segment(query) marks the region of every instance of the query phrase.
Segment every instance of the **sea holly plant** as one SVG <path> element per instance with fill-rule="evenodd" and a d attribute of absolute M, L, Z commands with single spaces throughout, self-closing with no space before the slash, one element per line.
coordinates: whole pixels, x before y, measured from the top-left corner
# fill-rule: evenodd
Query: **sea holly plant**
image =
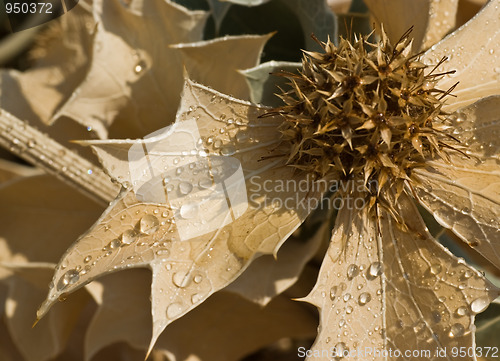
<path fill-rule="evenodd" d="M 55 268 L 48 295 L 37 313 L 40 326 L 57 311 L 71 319 L 72 328 L 90 295 L 99 306 L 87 328 L 86 359 L 94 358 L 102 347 L 121 341 L 167 359 L 236 359 L 282 337 L 311 337 L 315 324 L 306 310 L 309 303 L 319 309 L 320 323 L 314 346 L 298 354 L 313 359 L 463 359 L 460 348 L 468 349 L 466 359 L 475 359 L 474 318 L 498 296 L 498 290 L 482 273 L 448 251 L 429 233 L 416 205 L 422 206 L 466 244 L 470 254 L 478 253 L 492 269 L 499 269 L 499 233 L 498 103 L 497 59 L 499 3 L 492 0 L 473 20 L 425 52 L 416 52 L 429 46 L 425 32 L 434 31 L 432 24 L 413 24 L 421 37 L 412 43 L 412 31 L 386 35 L 388 9 L 367 1 L 380 26 L 379 38 L 357 35 L 347 39 L 312 38 L 318 50 L 305 50 L 299 71 L 279 70 L 280 63 L 270 63 L 243 73 L 255 80 L 251 96 L 264 98 L 270 94 L 259 70 L 273 67 L 282 89 L 275 88 L 281 100 L 273 109 L 235 98 L 189 78 L 208 82 L 210 86 L 242 89 L 239 83 L 212 78 L 197 59 L 228 44 L 235 47 L 235 38 L 169 46 L 185 58 L 184 84 L 174 124 L 152 129 L 159 121 L 157 107 L 152 113 L 156 123 L 135 124 L 139 137 L 147 129 L 156 131 L 143 139 L 89 140 L 76 142 L 93 148 L 104 170 L 73 153 L 67 165 L 68 150 L 6 112 L 1 113 L 2 139 L 16 138 L 9 148 L 49 171 L 59 170 L 58 176 L 102 200 L 113 200 L 99 218 L 66 251 Z M 101 51 L 109 51 L 94 43 L 95 59 L 79 89 L 60 109 L 80 109 L 93 98 L 106 113 L 107 121 L 94 124 L 100 137 L 115 133 L 123 112 L 128 127 L 139 114 L 148 114 L 136 95 L 167 74 L 161 69 L 152 70 L 164 56 L 155 52 L 149 38 L 134 37 L 116 18 L 109 18 L 100 31 L 134 60 L 128 69 L 106 68 Z M 37 245 L 45 263 L 25 263 L 23 244 L 11 249 L 4 241 L 7 252 L 2 260 L 11 274 L 6 316 L 17 316 L 14 297 L 31 292 L 28 284 L 37 284 L 53 266 L 56 249 Z M 160 33 L 166 29 L 140 23 L 140 0 L 127 4 L 94 2 L 95 16 L 105 17 L 107 5 L 121 9 L 124 22 Z M 230 348 L 224 357 L 199 341 L 203 338 L 222 345 L 228 341 L 212 335 L 215 322 L 230 335 L 246 329 L 249 341 Z M 253 59 L 235 54 L 229 68 L 253 67 L 268 36 L 242 38 L 243 44 L 254 44 Z M 1 198 L 14 205 L 12 194 L 26 193 L 41 177 L 2 185 Z M 96 72 L 103 72 L 118 81 L 100 89 L 112 99 L 108 104 L 88 89 Z M 303 302 L 289 301 L 288 289 L 302 274 L 317 283 L 293 295 Z M 60 202 L 77 199 L 91 219 L 100 209 L 64 193 L 46 205 L 56 210 Z M 318 275 L 307 275 L 308 265 L 322 242 L 326 249 Z M 61 327 L 43 335 L 50 341 L 67 342 Z M 149 19 L 168 18 L 166 9 L 157 12 L 143 8 Z M 489 34 L 483 43 L 470 41 L 479 28 Z M 46 241 L 58 246 L 55 230 L 46 227 Z M 183 12 L 180 6 L 160 1 L 155 6 Z M 434 18 L 454 8 L 451 1 L 444 12 L 433 3 Z M 87 170 L 78 184 L 74 176 L 78 167 Z M 252 317 L 233 318 L 232 312 L 252 312 Z M 88 227 L 88 220 L 79 219 L 77 233 Z M 59 349 L 38 357 L 43 360 L 58 355 Z M 234 293 L 265 307 L 263 312 Z M 23 351 L 23 358 L 38 359 L 33 353 Z M 39 138 L 39 144 L 28 144 L 31 135 Z M 144 42 L 144 47 L 135 53 L 131 49 Z M 30 251 L 27 260 L 35 260 L 36 252 Z M 152 334 L 143 331 L 152 321 Z M 49 176 L 43 176 L 44 184 L 51 184 Z M 66 178 L 62 167 L 74 175 Z M 151 301 L 143 294 L 151 289 Z M 5 177 L 24 177 L 13 172 Z M 16 343 L 26 346 L 28 338 Z M 19 335 L 11 324 L 11 334 Z"/>
<path fill-rule="evenodd" d="M 352 42 L 342 39 L 337 47 L 331 42 L 321 43 L 324 53 L 305 52 L 302 70 L 299 75 L 288 75 L 294 88 L 281 96 L 286 105 L 274 109 L 260 108 L 223 95 L 187 79 L 175 124 L 165 132 L 143 141 L 91 141 L 106 170 L 125 187 L 94 227 L 67 251 L 56 271 L 51 291 L 38 316 L 43 316 L 58 297 L 104 273 L 133 266 L 149 266 L 152 270 L 153 343 L 166 326 L 235 279 L 258 254 L 275 252 L 312 209 L 303 205 L 319 205 L 318 197 L 335 183 L 343 183 L 334 195 L 344 201 L 340 207 L 330 246 L 314 289 L 305 299 L 320 308 L 321 328 L 312 353 L 333 347 L 338 357 L 359 349 L 433 352 L 447 345 L 473 347 L 472 327 L 474 315 L 484 310 L 499 291 L 478 272 L 446 251 L 429 234 L 411 198 L 426 204 L 435 195 L 426 183 L 453 176 L 448 169 L 460 172 L 458 164 L 466 164 L 467 172 L 487 174 L 494 188 L 497 183 L 496 161 L 465 147 L 450 131 L 459 117 L 474 117 L 478 103 L 450 115 L 442 109 L 452 89 L 439 89 L 439 80 L 452 71 L 436 72 L 441 63 L 430 69 L 411 52 L 412 44 L 407 33 L 393 46 L 383 32 L 382 39 L 376 44 L 369 43 L 362 37 Z M 215 181 L 225 171 L 216 165 L 218 156 L 233 157 L 242 168 L 248 188 L 236 183 L 236 192 L 244 192 L 251 201 L 239 210 L 242 201 L 232 204 L 232 219 L 206 219 L 200 214 L 212 211 L 219 217 L 219 202 L 201 204 L 212 184 L 203 184 L 204 178 L 197 178 L 206 168 L 192 161 L 198 157 L 208 158 Z M 498 203 L 492 196 L 487 197 L 456 178 L 457 187 L 471 192 L 468 211 L 458 210 L 460 216 L 476 213 L 484 238 L 469 244 L 495 264 L 499 262 L 494 253 L 484 252 L 485 248 L 496 250 Z M 136 144 L 148 150 L 150 173 L 158 178 L 145 192 L 159 186 L 168 196 L 165 202 L 144 201 L 135 186 L 130 156 Z M 295 191 L 282 186 L 263 193 L 266 183 L 285 181 L 310 183 L 306 190 L 294 197 Z M 191 235 L 188 231 L 199 231 L 204 221 L 222 226 Z M 150 145 L 161 141 L 163 154 Z M 186 135 L 200 141 L 190 145 Z M 495 97 L 480 102 L 496 102 Z"/>

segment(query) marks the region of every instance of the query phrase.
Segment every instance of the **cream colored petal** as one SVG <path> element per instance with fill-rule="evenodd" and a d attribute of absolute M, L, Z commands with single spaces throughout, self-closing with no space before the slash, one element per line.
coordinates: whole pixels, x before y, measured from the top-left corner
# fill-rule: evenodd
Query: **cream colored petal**
<path fill-rule="evenodd" d="M 280 249 L 276 258 L 271 255 L 265 255 L 255 260 L 245 271 L 239 278 L 225 288 L 224 290 L 236 293 L 255 303 L 265 306 L 275 297 L 293 285 L 299 278 L 306 264 L 316 253 L 320 245 L 325 239 L 325 234 L 330 232 L 328 221 L 323 223 L 309 239 L 307 235 L 302 235 L 295 238 L 295 233 Z"/>
<path fill-rule="evenodd" d="M 62 293 L 69 293 L 104 274 L 131 267 L 149 267 L 153 272 L 151 296 L 153 320 L 153 337 L 151 347 L 165 327 L 200 304 L 216 291 L 226 286 L 242 273 L 253 259 L 263 254 L 276 253 L 281 245 L 318 204 L 322 192 L 320 186 L 303 176 L 295 175 L 293 169 L 284 167 L 282 158 L 261 158 L 272 154 L 280 140 L 280 134 L 276 127 L 280 119 L 258 117 L 268 110 L 227 96 L 187 80 L 176 122 L 178 127 L 194 119 L 201 137 L 205 142 L 209 158 L 222 154 L 240 162 L 246 184 L 247 207 L 242 211 L 231 199 L 231 212 L 221 214 L 226 222 L 231 217 L 232 222 L 190 238 L 181 236 L 181 223 L 193 230 L 201 226 L 183 213 L 184 206 L 172 207 L 169 203 L 155 203 L 139 201 L 129 185 L 109 207 L 91 229 L 69 248 L 61 260 L 54 276 L 54 286 L 39 311 L 39 317 L 43 316 Z M 202 186 L 188 178 L 176 183 L 171 179 L 161 183 L 166 194 L 171 184 L 179 193 L 202 192 Z M 217 208 L 203 210 L 204 215 L 218 214 Z M 111 152 L 107 160 L 109 168 L 113 164 Z M 124 159 L 118 159 L 117 166 L 124 167 Z M 167 169 L 175 169 L 175 162 L 166 165 Z M 180 172 L 179 179 L 186 173 Z M 289 182 L 284 187 L 282 181 Z M 239 217 L 232 217 L 238 212 Z"/>
<path fill-rule="evenodd" d="M 438 83 L 438 87 L 445 90 L 459 81 L 458 85 L 452 93 L 457 97 L 449 97 L 447 101 L 448 105 L 444 109 L 450 111 L 463 107 L 487 96 L 500 94 L 500 0 L 492 0 L 470 21 L 427 51 L 423 56 L 424 63 L 431 65 L 437 64 L 441 58 L 448 57 L 448 61 L 438 68 L 438 72 L 457 70 L 455 74 L 447 75 Z"/>
<path fill-rule="evenodd" d="M 467 154 L 478 156 L 482 158 L 494 158 L 500 161 L 500 96 L 491 96 L 480 100 L 466 107 L 462 108 L 455 114 L 450 117 L 453 121 L 452 135 L 456 138 L 463 144 L 467 146 Z"/>
<path fill-rule="evenodd" d="M 252 102 L 277 107 L 283 104 L 283 101 L 278 97 L 275 94 L 279 92 L 279 87 L 285 90 L 289 81 L 285 77 L 281 77 L 272 73 L 279 73 L 280 71 L 297 72 L 297 70 L 301 68 L 301 63 L 297 62 L 270 61 L 249 69 L 245 69 L 241 71 L 250 89 L 250 98 Z"/>
<path fill-rule="evenodd" d="M 37 56 L 33 67 L 24 72 L 13 70 L 1 70 L 0 75 L 0 106 L 23 120 L 28 120 L 37 126 L 44 125 L 52 125 L 53 121 L 52 116 L 60 105 L 66 101 L 73 90 L 80 84 L 89 68 L 89 55 L 93 38 L 91 34 L 94 24 L 91 14 L 80 3 L 67 14 L 51 24 L 42 39 L 40 35 L 38 42 L 46 41 L 45 46 L 35 44 L 32 54 Z"/>
<path fill-rule="evenodd" d="M 142 136 L 173 121 L 183 83 L 182 60 L 176 50 L 170 48 L 169 45 L 182 42 L 200 41 L 207 16 L 204 11 L 190 11 L 171 1 L 154 1 L 132 0 L 129 8 L 120 0 L 94 0 L 94 14 L 98 24 L 93 45 L 91 65 L 85 79 L 75 91 L 54 117 L 66 116 L 76 120 L 85 126 L 91 126 L 100 138 L 107 138 L 110 131 L 113 137 L 124 138 L 134 136 Z M 115 119 L 119 119 L 118 123 L 114 124 Z"/>
<path fill-rule="evenodd" d="M 365 1 L 371 12 L 379 24 L 382 23 L 389 38 L 393 44 L 398 41 L 403 34 L 411 27 L 414 27 L 412 34 L 414 38 L 414 51 L 427 48 L 441 39 L 455 26 L 455 16 L 458 4 L 458 0 L 365 0 Z"/>
<path fill-rule="evenodd" d="M 346 352 L 346 359 L 359 360 L 460 360 L 452 355 L 453 347 L 472 347 L 474 343 L 474 315 L 483 311 L 498 294 L 498 290 L 493 286 L 477 271 L 466 265 L 433 239 L 427 230 L 415 206 L 408 196 L 402 194 L 397 203 L 398 212 L 406 224 L 406 230 L 390 216 L 379 208 L 379 215 L 362 210 L 344 208 L 339 211 L 330 247 L 322 265 L 317 283 L 305 300 L 315 304 L 320 310 L 320 330 L 308 360 L 332 360 L 331 352 L 336 350 Z"/>
<path fill-rule="evenodd" d="M 182 53 L 183 61 L 191 79 L 198 82 L 212 87 L 217 90 L 226 94 L 230 94 L 240 99 L 249 99 L 249 91 L 244 78 L 237 70 L 254 67 L 258 65 L 264 45 L 270 38 L 272 34 L 259 36 L 257 35 L 235 36 L 228 36 L 212 40 L 185 44 L 176 44 L 171 47 L 177 49 Z"/>
<path fill-rule="evenodd" d="M 413 176 L 417 184 L 415 190 L 421 204 L 430 211 L 442 226 L 449 228 L 463 240 L 490 261 L 498 268 L 500 268 L 500 168 L 496 160 L 488 159 L 480 163 L 475 159 L 457 155 L 451 155 L 451 165 L 441 161 L 430 161 L 426 169 L 415 169 Z"/>

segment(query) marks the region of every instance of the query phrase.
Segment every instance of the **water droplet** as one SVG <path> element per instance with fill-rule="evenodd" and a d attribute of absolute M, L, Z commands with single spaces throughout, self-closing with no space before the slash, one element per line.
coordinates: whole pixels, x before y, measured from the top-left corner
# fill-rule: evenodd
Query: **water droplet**
<path fill-rule="evenodd" d="M 361 293 L 358 299 L 358 301 L 360 305 L 364 305 L 370 301 L 371 299 L 371 295 L 367 292 L 363 292 L 365 293 Z"/>
<path fill-rule="evenodd" d="M 193 189 L 193 185 L 191 183 L 187 182 L 181 182 L 179 185 L 179 190 L 181 194 L 185 195 L 189 194 L 192 190 Z"/>
<path fill-rule="evenodd" d="M 61 277 L 58 283 L 57 288 L 59 291 L 65 288 L 69 285 L 76 283 L 79 279 L 80 278 L 79 273 L 78 271 L 74 270 L 69 270 Z"/>
<path fill-rule="evenodd" d="M 442 270 L 442 266 L 439 264 L 435 264 L 431 266 L 430 269 L 429 268 L 431 274 L 435 275 L 439 274 Z"/>
<path fill-rule="evenodd" d="M 431 315 L 434 322 L 437 323 L 441 321 L 441 314 L 437 311 L 432 311 Z"/>
<path fill-rule="evenodd" d="M 203 276 L 201 275 L 195 275 L 193 279 L 195 283 L 199 284 L 203 279 Z"/>
<path fill-rule="evenodd" d="M 333 286 L 330 290 L 330 298 L 332 301 L 335 300 L 335 299 L 337 295 L 339 290 L 338 286 Z"/>
<path fill-rule="evenodd" d="M 471 278 L 473 276 L 473 272 L 469 270 L 468 270 L 464 272 L 464 278 L 467 279 Z"/>
<path fill-rule="evenodd" d="M 179 287 L 182 288 L 186 287 L 190 282 L 190 278 L 187 277 L 188 271 L 184 270 L 182 270 L 173 274 L 173 275 L 172 279 L 174 284 Z"/>
<path fill-rule="evenodd" d="M 343 358 L 349 354 L 349 349 L 344 342 L 340 342 L 336 344 L 334 348 L 333 354 L 336 359 L 340 359 Z"/>
<path fill-rule="evenodd" d="M 243 143 L 247 141 L 248 141 L 248 136 L 245 132 L 241 132 L 241 131 L 236 134 L 236 141 L 239 143 Z"/>
<path fill-rule="evenodd" d="M 165 249 L 161 249 L 161 250 L 156 251 L 156 255 L 161 256 L 168 257 L 169 253 L 170 253 L 169 250 Z"/>
<path fill-rule="evenodd" d="M 86 256 L 84 259 L 84 263 L 87 263 L 91 261 L 92 260 L 92 256 L 88 255 L 90 256 Z"/>
<path fill-rule="evenodd" d="M 194 305 L 195 304 L 201 301 L 202 300 L 202 296 L 199 294 L 196 293 L 191 296 L 191 301 Z"/>
<path fill-rule="evenodd" d="M 381 275 L 382 274 L 382 270 L 383 268 L 381 262 L 374 262 L 369 266 L 367 275 L 370 280 L 371 278 L 371 280 Z"/>
<path fill-rule="evenodd" d="M 351 298 L 351 294 L 349 293 L 345 293 L 347 294 L 344 294 L 343 298 L 344 302 L 350 301 L 348 300 Z"/>
<path fill-rule="evenodd" d="M 467 313 L 467 308 L 463 306 L 462 306 L 458 308 L 457 307 L 456 314 L 459 316 L 465 316 Z"/>
<path fill-rule="evenodd" d="M 471 311 L 476 314 L 479 313 L 483 312 L 488 306 L 490 302 L 489 301 L 488 297 L 484 296 L 479 298 L 478 298 L 471 303 L 470 306 Z"/>
<path fill-rule="evenodd" d="M 347 314 L 351 314 L 353 311 L 353 307 L 349 306 L 346 307 L 346 312 Z"/>
<path fill-rule="evenodd" d="M 223 144 L 221 140 L 220 139 L 216 139 L 213 143 L 213 147 L 216 149 L 220 148 L 222 145 Z"/>
<path fill-rule="evenodd" d="M 357 265 L 352 264 L 348 267 L 347 272 L 347 277 L 350 281 L 351 280 L 359 274 L 359 269 Z"/>
<path fill-rule="evenodd" d="M 151 215 L 147 215 L 143 217 L 142 217 L 139 223 L 139 229 L 142 233 L 150 235 L 154 233 L 158 230 L 159 226 L 159 221 L 156 216 Z"/>
<path fill-rule="evenodd" d="M 136 240 L 138 236 L 138 232 L 132 229 L 124 232 L 121 236 L 121 242 L 126 245 L 130 244 Z"/>
<path fill-rule="evenodd" d="M 190 202 L 191 203 L 182 204 L 181 208 L 180 209 L 180 214 L 182 218 L 187 219 L 191 219 L 197 217 L 199 212 L 199 205 L 198 203 Z"/>
<path fill-rule="evenodd" d="M 182 304 L 177 302 L 171 304 L 167 307 L 166 314 L 169 319 L 172 319 L 177 317 L 183 312 L 183 308 L 184 309 Z"/>
<path fill-rule="evenodd" d="M 213 186 L 212 181 L 210 178 L 205 178 L 199 181 L 199 187 L 202 188 L 207 189 Z"/>
<path fill-rule="evenodd" d="M 462 324 L 458 323 L 456 323 L 450 327 L 449 337 L 453 338 L 454 337 L 459 337 L 463 335 L 465 330 L 465 328 Z"/>
<path fill-rule="evenodd" d="M 30 139 L 27 144 L 28 147 L 31 148 L 35 147 L 36 145 L 36 141 L 32 139 Z"/>
<path fill-rule="evenodd" d="M 134 68 L 134 72 L 137 74 L 140 74 L 146 67 L 146 63 L 142 60 L 136 64 Z"/>
<path fill-rule="evenodd" d="M 221 152 L 221 155 L 226 156 L 230 156 L 235 154 L 236 152 L 236 148 L 234 146 L 228 145 L 222 148 L 220 152 Z"/>
<path fill-rule="evenodd" d="M 119 248 L 121 244 L 120 240 L 116 239 L 113 240 L 106 246 L 111 249 Z"/>

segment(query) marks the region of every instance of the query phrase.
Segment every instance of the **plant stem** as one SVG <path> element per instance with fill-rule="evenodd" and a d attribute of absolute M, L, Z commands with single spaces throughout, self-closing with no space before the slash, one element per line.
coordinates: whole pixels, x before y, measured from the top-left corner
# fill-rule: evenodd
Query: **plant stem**
<path fill-rule="evenodd" d="M 113 183 L 108 175 L 101 169 L 71 150 L 65 147 L 50 137 L 4 110 L 0 110 L 0 145 L 31 164 L 40 168 L 53 175 L 101 204 L 107 204 L 116 197 L 119 190 L 119 185 Z"/>

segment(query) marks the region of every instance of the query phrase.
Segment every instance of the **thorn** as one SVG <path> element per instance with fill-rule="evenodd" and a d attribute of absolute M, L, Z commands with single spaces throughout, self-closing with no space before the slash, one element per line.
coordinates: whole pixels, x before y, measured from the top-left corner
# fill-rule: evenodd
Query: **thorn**
<path fill-rule="evenodd" d="M 34 328 L 40 320 L 38 317 L 37 317 L 32 326 L 32 328 Z"/>

